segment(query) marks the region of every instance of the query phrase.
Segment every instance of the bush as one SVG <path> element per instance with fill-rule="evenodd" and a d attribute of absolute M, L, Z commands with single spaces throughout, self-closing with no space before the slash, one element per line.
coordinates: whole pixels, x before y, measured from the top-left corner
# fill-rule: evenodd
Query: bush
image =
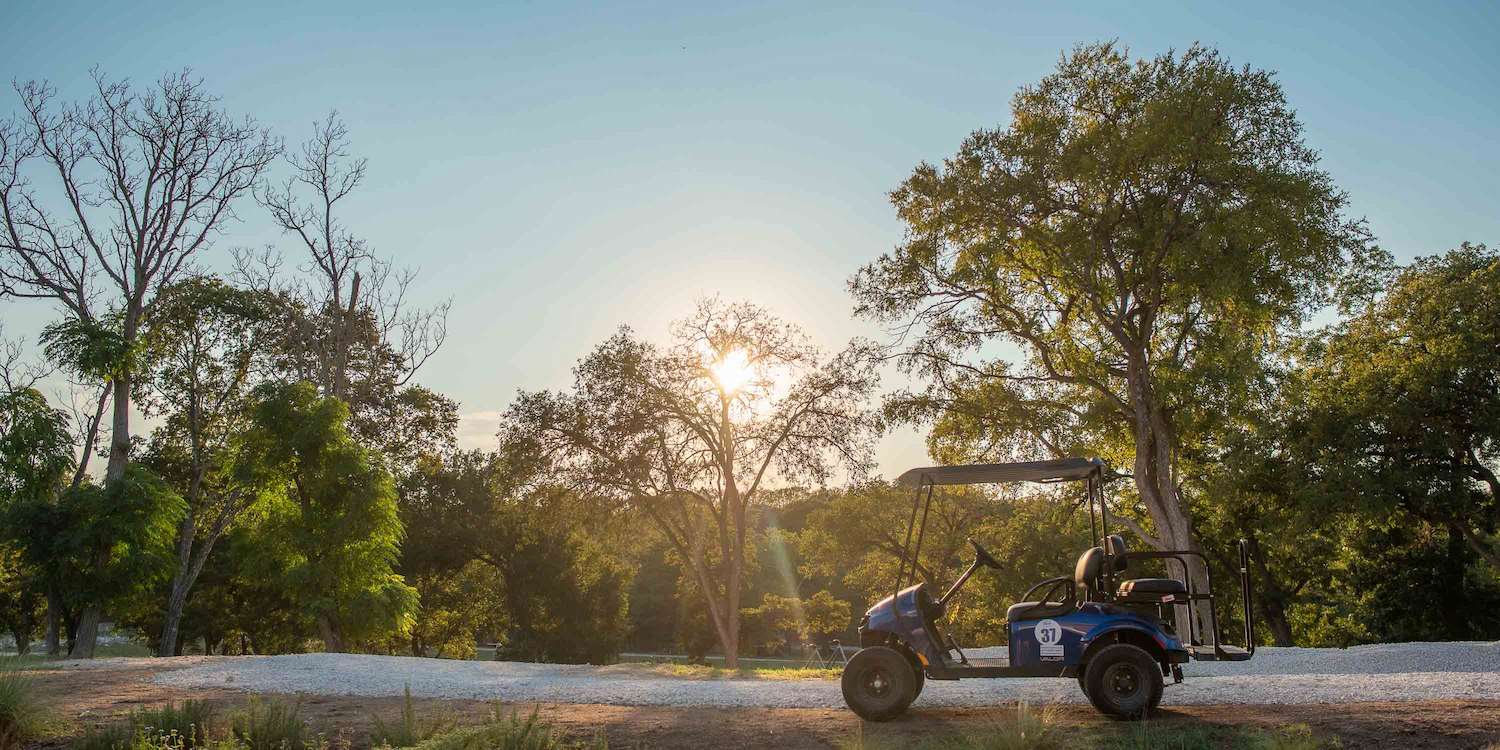
<path fill-rule="evenodd" d="M 171 704 L 155 709 L 139 709 L 131 713 L 126 720 L 101 727 L 92 728 L 70 746 L 75 750 L 138 750 L 142 748 L 157 748 L 183 750 L 192 748 L 201 749 L 222 746 L 209 739 L 213 708 L 205 702 L 189 700 L 179 704 Z"/>
<path fill-rule="evenodd" d="M 503 715 L 497 707 L 492 713 L 489 721 L 479 726 L 466 728 L 439 735 L 416 746 L 416 750 L 607 750 L 608 744 L 602 735 L 587 743 L 571 741 L 556 732 L 550 724 L 538 720 L 537 709 L 523 720 L 514 710 L 508 715 Z"/>
<path fill-rule="evenodd" d="M 37 738 L 44 728 L 42 708 L 34 696 L 30 680 L 14 672 L 0 672 L 0 750 L 14 750 Z"/>
<path fill-rule="evenodd" d="M 383 746 L 397 748 L 411 747 L 439 733 L 444 728 L 442 722 L 438 721 L 423 722 L 418 720 L 408 683 L 405 687 L 400 723 L 388 724 L 379 716 L 372 716 L 375 727 L 371 734 L 371 744 L 377 747 Z"/>
<path fill-rule="evenodd" d="M 199 748 L 209 744 L 209 733 L 213 710 L 211 706 L 203 701 L 188 700 L 180 704 L 169 704 L 157 709 L 144 709 L 133 712 L 130 718 L 130 725 L 134 730 L 141 731 L 148 735 L 168 736 L 180 738 L 179 746 L 187 748 Z"/>
<path fill-rule="evenodd" d="M 232 737 L 248 750 L 281 750 L 311 747 L 316 743 L 307 726 L 300 716 L 300 702 L 291 704 L 279 699 L 264 700 L 252 697 L 246 710 L 235 715 L 231 723 Z"/>

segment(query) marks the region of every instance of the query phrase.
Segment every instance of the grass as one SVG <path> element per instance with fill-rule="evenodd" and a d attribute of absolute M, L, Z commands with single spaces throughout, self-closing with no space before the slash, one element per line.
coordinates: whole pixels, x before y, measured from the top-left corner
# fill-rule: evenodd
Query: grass
<path fill-rule="evenodd" d="M 292 750 L 314 746 L 316 742 L 307 724 L 300 716 L 301 702 L 291 703 L 278 699 L 264 700 L 252 696 L 245 710 L 234 715 L 231 724 L 231 736 L 247 750 Z"/>
<path fill-rule="evenodd" d="M 1022 702 L 1017 708 L 1014 716 L 986 727 L 962 732 L 920 737 L 902 736 L 882 737 L 878 731 L 869 735 L 864 732 L 875 725 L 862 724 L 857 734 L 838 745 L 843 750 L 893 750 L 898 747 L 919 750 L 1062 750 L 1066 748 L 1092 748 L 1096 750 L 1328 750 L 1341 747 L 1337 740 L 1316 737 L 1307 726 L 1296 725 L 1269 730 L 1184 722 L 1147 722 L 1110 725 L 1102 729 L 1059 725 L 1056 705 L 1036 709 Z"/>
<path fill-rule="evenodd" d="M 168 704 L 159 708 L 134 710 L 125 720 L 101 727 L 92 728 L 70 746 L 75 750 L 125 750 L 138 747 L 168 747 L 181 749 L 210 747 L 216 744 L 209 738 L 213 729 L 213 708 L 205 702 L 189 700 L 179 704 Z"/>
<path fill-rule="evenodd" d="M 0 673 L 0 750 L 15 750 L 40 737 L 46 728 L 43 708 L 37 700 L 29 678 L 12 672 Z"/>
<path fill-rule="evenodd" d="M 608 743 L 602 734 L 587 742 L 572 740 L 558 732 L 549 723 L 539 720 L 535 709 L 523 719 L 515 710 L 506 715 L 496 706 L 487 721 L 481 725 L 454 730 L 431 738 L 415 746 L 415 750 L 608 750 Z"/>
<path fill-rule="evenodd" d="M 910 747 L 922 750 L 1057 750 L 1086 746 L 1078 744 L 1080 739 L 1057 725 L 1057 705 L 1049 705 L 1039 710 L 1023 702 L 1018 705 L 1014 716 L 1007 720 L 998 721 L 987 727 L 956 734 L 946 734 L 921 738 L 902 737 L 896 738 L 868 737 L 863 734 L 867 724 L 862 722 L 858 734 L 840 745 L 840 750 L 891 750 Z"/>
<path fill-rule="evenodd" d="M 404 687 L 404 697 L 400 719 L 397 723 L 389 724 L 378 716 L 372 716 L 375 727 L 371 734 L 370 740 L 373 745 L 397 748 L 412 747 L 442 732 L 448 723 L 440 719 L 435 719 L 424 721 L 418 718 L 411 694 L 409 683 Z"/>

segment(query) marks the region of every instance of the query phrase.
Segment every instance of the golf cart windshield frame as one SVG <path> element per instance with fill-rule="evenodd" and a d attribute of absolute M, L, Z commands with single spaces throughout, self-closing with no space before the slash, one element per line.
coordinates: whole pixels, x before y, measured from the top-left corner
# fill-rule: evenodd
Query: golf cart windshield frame
<path fill-rule="evenodd" d="M 1100 524 L 1095 520 L 1094 501 L 1103 502 L 1103 483 L 1122 476 L 1111 472 L 1103 460 L 1098 458 L 1066 458 L 1038 461 L 925 467 L 908 470 L 897 478 L 896 484 L 916 490 L 893 593 L 900 591 L 909 579 L 915 580 L 918 557 L 922 545 L 935 486 L 942 486 L 1028 482 L 1048 484 L 1072 481 L 1086 481 L 1091 533 L 1099 539 Z M 918 524 L 919 510 L 922 518 Z M 914 531 L 916 539 L 912 546 Z"/>

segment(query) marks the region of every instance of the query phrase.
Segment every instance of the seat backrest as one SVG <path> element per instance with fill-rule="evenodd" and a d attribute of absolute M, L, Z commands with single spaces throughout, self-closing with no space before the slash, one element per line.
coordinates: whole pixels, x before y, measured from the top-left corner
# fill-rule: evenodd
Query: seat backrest
<path fill-rule="evenodd" d="M 1096 546 L 1087 550 L 1080 555 L 1075 566 L 1074 579 L 1075 585 L 1080 591 L 1080 601 L 1093 600 L 1093 594 L 1097 588 L 1104 556 L 1103 549 Z"/>
<path fill-rule="evenodd" d="M 1125 540 L 1121 534 L 1111 534 L 1105 539 L 1110 559 L 1111 572 L 1119 573 L 1127 569 L 1129 559 L 1125 556 L 1128 551 Z"/>

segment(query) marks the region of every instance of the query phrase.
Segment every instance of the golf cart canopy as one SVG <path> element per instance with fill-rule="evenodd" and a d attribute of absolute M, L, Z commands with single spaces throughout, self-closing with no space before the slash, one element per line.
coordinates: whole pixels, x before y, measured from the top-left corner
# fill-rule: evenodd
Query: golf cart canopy
<path fill-rule="evenodd" d="M 903 486 L 920 488 L 925 485 L 959 485 L 1020 482 L 1050 482 L 1086 479 L 1092 475 L 1105 476 L 1106 466 L 1102 459 L 1067 458 L 1062 459 L 1012 463 L 980 464 L 928 467 L 911 469 L 898 477 L 897 483 Z"/>

